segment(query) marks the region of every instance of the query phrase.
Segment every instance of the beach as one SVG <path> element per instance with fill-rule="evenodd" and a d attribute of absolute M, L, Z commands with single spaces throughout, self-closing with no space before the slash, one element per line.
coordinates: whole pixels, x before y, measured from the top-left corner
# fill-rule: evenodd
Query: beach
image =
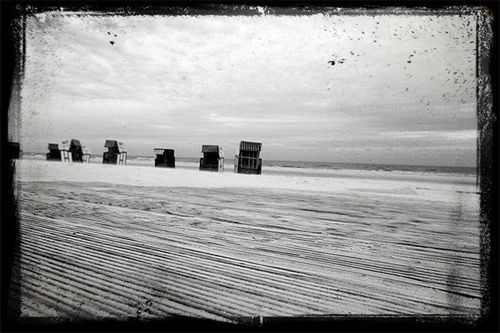
<path fill-rule="evenodd" d="M 15 286 L 22 317 L 99 318 L 148 317 L 158 318 L 173 315 L 183 315 L 233 322 L 239 317 L 339 314 L 380 315 L 442 315 L 457 314 L 480 315 L 479 196 L 475 177 L 470 175 L 348 170 L 320 171 L 325 176 L 312 176 L 302 169 L 292 175 L 283 173 L 252 175 L 235 174 L 227 165 L 224 173 L 201 172 L 193 168 L 164 169 L 141 165 L 116 166 L 93 163 L 66 163 L 24 159 L 16 161 L 16 190 L 18 201 L 21 242 L 15 259 L 18 276 Z"/>

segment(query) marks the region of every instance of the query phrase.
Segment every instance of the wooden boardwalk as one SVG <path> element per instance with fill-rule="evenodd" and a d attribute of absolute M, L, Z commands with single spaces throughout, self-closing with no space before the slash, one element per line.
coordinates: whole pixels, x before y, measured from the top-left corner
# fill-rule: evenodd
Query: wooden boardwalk
<path fill-rule="evenodd" d="M 323 194 L 244 189 L 213 189 L 146 187 L 90 183 L 57 183 L 27 182 L 21 184 L 20 220 L 22 240 L 16 263 L 21 277 L 15 288 L 20 297 L 22 316 L 54 316 L 72 318 L 118 317 L 161 317 L 178 314 L 230 321 L 239 316 L 285 316 L 322 314 L 478 314 L 480 306 L 479 265 L 479 227 L 477 207 L 466 202 L 478 194 L 458 194 L 453 202 L 443 202 L 386 194 L 363 193 Z"/>

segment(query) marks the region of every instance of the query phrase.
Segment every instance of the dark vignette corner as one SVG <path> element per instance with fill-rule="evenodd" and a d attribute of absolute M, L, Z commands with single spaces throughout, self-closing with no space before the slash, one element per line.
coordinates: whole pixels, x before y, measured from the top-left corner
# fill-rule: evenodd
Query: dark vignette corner
<path fill-rule="evenodd" d="M 498 18 L 500 3 L 488 3 L 478 21 L 486 24 L 482 27 L 478 26 L 477 61 L 477 78 L 478 146 L 478 180 L 480 193 L 481 259 L 481 269 L 482 311 L 478 326 L 481 330 L 498 332 L 500 328 L 499 317 L 499 293 L 498 282 L 499 278 L 498 255 L 499 227 L 498 229 L 500 199 L 498 195 L 499 177 L 499 166 L 498 161 L 500 150 L 499 144 L 498 119 L 499 115 L 498 108 L 498 51 L 499 41 L 498 34 L 499 22 Z"/>
<path fill-rule="evenodd" d="M 0 225 L 1 267 L 1 300 L 0 309 L 1 329 L 4 331 L 12 329 L 15 320 L 19 315 L 19 300 L 14 298 L 9 301 L 9 293 L 14 274 L 13 269 L 13 264 L 15 249 L 18 244 L 19 237 L 16 209 L 17 203 L 14 194 L 14 180 L 15 166 L 11 158 L 12 152 L 8 143 L 8 109 L 15 76 L 22 73 L 16 73 L 16 64 L 23 61 L 19 52 L 22 39 L 22 29 L 19 29 L 19 19 L 23 17 L 21 6 L 9 1 L 1 3 L 1 46 L 2 50 L 1 59 L 1 76 L 2 80 L 1 89 L 0 136 L 1 146 L 0 150 L 1 162 L 1 221 Z"/>

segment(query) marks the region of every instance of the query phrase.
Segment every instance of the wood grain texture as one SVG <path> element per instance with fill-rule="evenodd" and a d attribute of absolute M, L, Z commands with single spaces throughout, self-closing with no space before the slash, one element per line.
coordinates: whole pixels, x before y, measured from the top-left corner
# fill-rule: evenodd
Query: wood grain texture
<path fill-rule="evenodd" d="M 432 201 L 412 196 L 357 191 L 350 193 L 322 193 L 234 188 L 211 189 L 125 186 L 100 183 L 42 182 L 24 182 L 20 184 L 20 204 L 21 244 L 16 263 L 22 272 L 16 288 L 20 296 L 22 316 L 56 316 L 68 318 L 121 317 L 160 317 L 179 314 L 228 321 L 240 316 L 283 316 L 328 314 L 478 314 L 480 305 L 479 268 L 479 226 L 477 205 L 467 204 L 477 199 L 477 194 L 457 192 L 453 202 Z"/>

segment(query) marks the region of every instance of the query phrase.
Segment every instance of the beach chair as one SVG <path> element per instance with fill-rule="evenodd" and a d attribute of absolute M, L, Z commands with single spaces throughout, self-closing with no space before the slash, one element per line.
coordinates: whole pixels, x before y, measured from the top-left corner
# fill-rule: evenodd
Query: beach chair
<path fill-rule="evenodd" d="M 200 165 L 199 170 L 210 171 L 223 172 L 224 168 L 224 159 L 222 151 L 222 148 L 217 145 L 202 145 L 203 158 L 200 159 Z"/>
<path fill-rule="evenodd" d="M 235 155 L 234 166 L 235 173 L 252 174 L 261 174 L 262 163 L 262 159 L 259 157 L 261 149 L 262 144 L 260 143 L 244 141 L 241 141 L 239 155 Z"/>
<path fill-rule="evenodd" d="M 60 158 L 61 162 L 72 162 L 72 155 L 70 152 L 70 141 L 68 140 L 62 140 L 58 145 L 59 150 L 60 154 Z"/>
<path fill-rule="evenodd" d="M 49 152 L 46 155 L 46 159 L 49 160 L 56 160 L 60 161 L 61 159 L 61 154 L 59 149 L 59 145 L 56 143 L 50 143 L 48 144 L 48 148 Z"/>
<path fill-rule="evenodd" d="M 82 146 L 82 162 L 85 163 L 89 163 L 90 161 L 90 155 L 91 157 L 90 151 L 86 146 Z"/>
<path fill-rule="evenodd" d="M 9 159 L 19 159 L 22 154 L 20 148 L 20 144 L 16 142 L 8 142 L 8 155 Z"/>
<path fill-rule="evenodd" d="M 79 140 L 75 139 L 71 139 L 69 147 L 69 153 L 73 162 L 83 162 L 83 154 L 82 147 Z"/>
<path fill-rule="evenodd" d="M 119 142 L 115 140 L 106 140 L 104 147 L 109 149 L 108 151 L 103 153 L 103 164 L 126 165 L 127 151 L 125 146 L 123 142 Z"/>
<path fill-rule="evenodd" d="M 156 155 L 155 162 L 155 167 L 175 168 L 175 162 L 174 149 L 160 148 L 154 148 L 154 154 Z"/>

